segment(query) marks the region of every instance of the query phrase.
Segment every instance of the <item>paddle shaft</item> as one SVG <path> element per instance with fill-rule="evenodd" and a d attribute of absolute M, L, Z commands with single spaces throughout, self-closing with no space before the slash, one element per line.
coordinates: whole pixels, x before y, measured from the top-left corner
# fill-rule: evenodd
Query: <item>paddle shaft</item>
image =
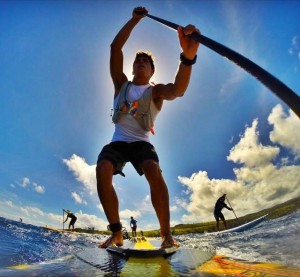
<path fill-rule="evenodd" d="M 233 212 L 237 220 L 238 218 L 235 213 L 234 210 L 231 205 L 227 197 L 228 196 L 225 196 L 229 205 Z"/>
<path fill-rule="evenodd" d="M 217 42 L 203 35 L 194 32 L 189 36 L 222 56 L 227 58 L 238 65 L 256 78 L 267 87 L 278 97 L 292 109 L 296 115 L 300 118 L 300 96 L 275 77 L 265 70 L 250 60 L 240 54 Z M 175 30 L 179 27 L 179 25 L 171 22 L 149 14 L 145 15 L 154 20 Z"/>
<path fill-rule="evenodd" d="M 64 229 L 64 216 L 65 210 L 63 208 L 63 231 Z"/>

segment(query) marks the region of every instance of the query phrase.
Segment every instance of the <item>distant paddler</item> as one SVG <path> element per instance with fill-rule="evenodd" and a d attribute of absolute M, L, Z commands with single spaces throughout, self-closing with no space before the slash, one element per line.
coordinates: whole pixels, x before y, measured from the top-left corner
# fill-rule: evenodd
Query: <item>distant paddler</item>
<path fill-rule="evenodd" d="M 65 221 L 62 223 L 65 223 L 68 219 L 69 217 L 71 220 L 69 224 L 69 228 L 68 228 L 70 231 L 72 225 L 72 230 L 74 230 L 74 226 L 76 221 L 77 221 L 77 217 L 69 210 L 63 210 L 67 215 L 67 217 Z"/>
<path fill-rule="evenodd" d="M 135 220 L 131 215 L 130 225 L 132 232 L 132 236 L 135 237 L 137 236 L 136 232 L 137 228 L 137 220 Z"/>
<path fill-rule="evenodd" d="M 225 228 L 226 230 L 227 228 L 227 226 L 225 218 L 221 211 L 222 211 L 223 208 L 225 208 L 232 211 L 234 210 L 230 207 L 225 204 L 226 194 L 223 194 L 217 201 L 215 205 L 214 212 L 214 216 L 216 220 L 217 223 L 216 224 L 217 231 L 220 231 L 219 227 L 219 223 L 220 219 L 223 221 Z"/>

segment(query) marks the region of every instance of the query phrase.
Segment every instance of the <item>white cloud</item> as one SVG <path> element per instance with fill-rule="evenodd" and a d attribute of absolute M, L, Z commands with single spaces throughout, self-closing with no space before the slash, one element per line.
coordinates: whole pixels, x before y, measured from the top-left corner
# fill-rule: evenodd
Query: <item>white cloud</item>
<path fill-rule="evenodd" d="M 150 213 L 155 214 L 154 209 L 152 204 L 150 195 L 146 195 L 146 197 L 140 201 L 137 205 L 138 209 L 143 213 Z"/>
<path fill-rule="evenodd" d="M 101 203 L 95 206 L 102 212 L 104 212 L 104 210 L 102 204 Z"/>
<path fill-rule="evenodd" d="M 60 215 L 55 214 L 51 213 L 49 213 L 48 212 L 47 217 L 51 222 L 55 222 L 59 225 L 63 222 L 62 219 L 63 218 L 62 214 Z"/>
<path fill-rule="evenodd" d="M 175 205 L 171 206 L 170 207 L 170 212 L 176 212 L 177 211 L 179 207 Z"/>
<path fill-rule="evenodd" d="M 75 154 L 73 154 L 69 160 L 67 159 L 63 159 L 63 161 L 67 166 L 70 171 L 72 171 L 78 181 L 82 183 L 88 191 L 92 194 L 96 193 L 96 182 L 95 165 L 88 165 L 85 160 L 85 159 L 80 157 Z"/>
<path fill-rule="evenodd" d="M 122 211 L 120 211 L 119 215 L 120 213 L 120 217 L 126 220 L 128 220 L 132 215 L 134 218 L 138 218 L 142 216 L 141 215 L 140 211 L 137 211 L 126 209 Z"/>
<path fill-rule="evenodd" d="M 26 188 L 30 183 L 30 182 L 29 178 L 26 177 L 25 176 L 20 184 L 21 187 Z"/>
<path fill-rule="evenodd" d="M 296 36 L 293 37 L 291 43 L 291 47 L 288 49 L 288 53 L 291 55 L 296 55 L 297 58 L 300 59 L 300 37 L 296 35 Z M 298 69 L 296 67 L 296 73 Z"/>
<path fill-rule="evenodd" d="M 45 192 L 45 187 L 37 184 L 36 183 L 32 183 L 33 186 L 35 191 L 42 194 L 43 193 Z"/>
<path fill-rule="evenodd" d="M 215 202 L 223 193 L 227 193 L 230 202 L 238 216 L 256 212 L 299 196 L 300 194 L 300 165 L 289 165 L 286 158 L 280 159 L 278 164 L 273 164 L 274 160 L 280 153 L 281 145 L 275 146 L 262 145 L 259 140 L 259 132 L 257 131 L 258 121 L 256 118 L 250 127 L 246 127 L 244 134 L 236 145 L 231 150 L 227 159 L 240 164 L 240 167 L 234 168 L 235 177 L 234 180 L 228 179 L 210 179 L 206 171 L 200 171 L 193 174 L 190 178 L 184 177 L 178 177 L 180 183 L 187 189 L 189 201 L 177 199 L 177 203 L 181 205 L 187 212 L 182 218 L 182 222 L 214 221 L 213 212 Z M 279 139 L 278 129 L 284 130 L 290 134 L 295 134 L 295 130 L 299 130 L 298 121 L 291 117 L 283 117 L 280 107 L 276 106 L 273 110 L 269 118 L 270 124 L 273 124 L 274 130 L 271 132 L 274 140 L 279 144 L 283 143 L 293 149 L 294 153 L 298 153 L 297 151 L 300 141 L 293 143 L 286 137 Z M 235 218 L 232 212 L 225 210 L 224 213 L 227 218 Z"/>
<path fill-rule="evenodd" d="M 30 216 L 34 218 L 42 217 L 44 216 L 44 212 L 38 208 L 36 207 L 31 206 L 27 206 L 25 207 L 21 207 L 20 209 L 25 215 Z"/>
<path fill-rule="evenodd" d="M 39 193 L 43 194 L 45 191 L 45 187 L 41 185 L 36 184 L 35 182 L 31 182 L 29 178 L 28 177 L 24 177 L 21 182 L 20 184 L 19 182 L 20 187 L 25 188 L 29 187 L 31 188 L 38 193 Z M 14 187 L 13 185 L 10 186 Z"/>
<path fill-rule="evenodd" d="M 239 143 L 230 150 L 230 155 L 226 158 L 236 163 L 242 163 L 250 167 L 255 166 L 260 166 L 268 163 L 272 160 L 278 155 L 280 151 L 278 147 L 268 146 L 263 146 L 259 141 L 259 134 L 257 130 L 258 121 L 256 118 L 253 122 L 251 127 L 246 129 L 244 136 L 240 139 Z"/>
<path fill-rule="evenodd" d="M 296 156 L 296 158 L 300 158 L 300 121 L 298 117 L 297 117 L 295 113 L 291 112 L 287 115 L 283 110 L 282 105 L 276 105 L 272 110 L 272 111 L 268 118 L 269 125 L 273 125 L 273 131 L 270 132 L 270 139 L 273 143 L 277 143 L 287 148 L 293 152 Z"/>
<path fill-rule="evenodd" d="M 73 199 L 74 199 L 77 204 L 82 204 L 87 205 L 87 202 L 84 200 L 82 198 L 78 193 L 74 192 L 72 192 L 71 195 Z"/>
<path fill-rule="evenodd" d="M 100 218 L 95 215 L 93 215 L 84 213 L 83 214 L 81 210 L 80 212 L 75 214 L 77 217 L 77 221 L 75 225 L 75 227 L 82 228 L 89 228 L 93 227 L 98 230 L 107 230 L 107 225 L 108 225 L 107 221 Z"/>

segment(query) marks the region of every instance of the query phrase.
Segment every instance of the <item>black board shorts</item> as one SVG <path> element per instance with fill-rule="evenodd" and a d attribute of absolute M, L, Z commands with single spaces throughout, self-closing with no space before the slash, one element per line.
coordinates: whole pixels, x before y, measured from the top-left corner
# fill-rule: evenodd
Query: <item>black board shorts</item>
<path fill-rule="evenodd" d="M 130 143 L 121 141 L 115 141 L 117 142 L 112 142 L 104 146 L 102 150 L 98 156 L 97 164 L 102 160 L 108 160 L 112 162 L 116 168 L 114 175 L 119 174 L 125 177 L 125 175 L 122 171 L 124 167 L 127 162 L 130 162 L 141 177 L 144 174 L 140 166 L 141 163 L 146 160 L 153 160 L 159 163 L 159 159 L 155 149 L 151 143 L 143 141 L 131 142 Z"/>
<path fill-rule="evenodd" d="M 219 219 L 224 220 L 225 219 L 224 214 L 223 216 L 222 212 L 220 212 L 214 211 L 214 216 L 217 221 L 221 220 Z"/>

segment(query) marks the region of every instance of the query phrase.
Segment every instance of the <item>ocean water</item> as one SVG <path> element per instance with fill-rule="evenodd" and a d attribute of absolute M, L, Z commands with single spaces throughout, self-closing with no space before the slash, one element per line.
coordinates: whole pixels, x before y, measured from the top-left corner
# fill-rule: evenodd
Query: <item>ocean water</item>
<path fill-rule="evenodd" d="M 300 211 L 299 211 L 277 219 L 264 221 L 251 229 L 243 232 L 229 233 L 220 235 L 198 234 L 176 236 L 182 247 L 216 251 L 216 253 L 234 259 L 240 259 L 252 262 L 260 262 L 275 263 L 291 267 L 299 267 L 300 263 L 300 242 L 299 238 L 300 230 Z M 65 257 L 74 257 L 74 253 L 97 246 L 104 237 L 99 235 L 55 232 L 39 227 L 14 221 L 0 217 L 0 276 L 5 276 L 9 273 L 3 270 L 9 267 L 27 264 L 40 264 L 57 259 L 68 259 Z M 64 267 L 66 271 L 59 276 L 80 276 L 80 274 L 73 274 L 71 268 Z M 20 276 L 23 274 L 17 275 L 12 273 L 8 276 Z M 52 276 L 57 276 L 54 270 Z M 95 273 L 90 276 L 96 276 Z"/>

